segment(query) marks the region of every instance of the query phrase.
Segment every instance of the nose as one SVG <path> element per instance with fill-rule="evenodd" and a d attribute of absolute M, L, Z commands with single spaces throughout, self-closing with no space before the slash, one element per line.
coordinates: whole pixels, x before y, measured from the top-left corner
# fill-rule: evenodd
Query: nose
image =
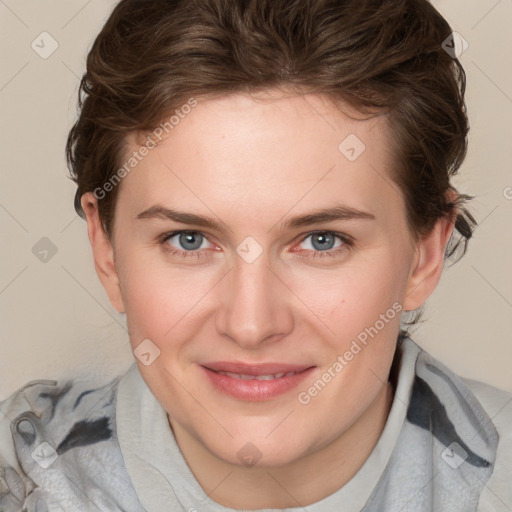
<path fill-rule="evenodd" d="M 285 284 L 270 267 L 264 252 L 259 258 L 249 264 L 237 255 L 234 263 L 234 267 L 227 275 L 218 291 L 219 295 L 220 306 L 216 314 L 216 326 L 219 333 L 229 337 L 242 348 L 249 350 L 254 350 L 265 344 L 277 341 L 291 332 L 293 327 L 292 302 L 292 294 Z"/>

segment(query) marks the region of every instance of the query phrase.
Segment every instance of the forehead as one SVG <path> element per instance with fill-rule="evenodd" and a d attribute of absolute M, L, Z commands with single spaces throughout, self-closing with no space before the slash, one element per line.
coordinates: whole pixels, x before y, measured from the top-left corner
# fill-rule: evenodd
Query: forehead
<path fill-rule="evenodd" d="M 295 205 L 302 208 L 316 207 L 340 201 L 357 208 L 390 214 L 393 205 L 401 209 L 403 205 L 397 185 L 391 180 L 392 157 L 386 117 L 381 116 L 367 119 L 347 104 L 335 104 L 325 97 L 317 95 L 288 95 L 278 92 L 266 92 L 258 95 L 234 94 L 212 99 L 197 99 L 197 105 L 182 116 L 165 137 L 139 161 L 122 183 L 124 202 L 139 211 L 155 203 L 189 205 L 196 210 L 206 214 L 205 206 L 235 211 L 242 206 L 280 215 Z M 127 146 L 123 159 L 127 159 L 151 138 L 157 140 L 155 133 L 133 134 L 126 138 Z"/>

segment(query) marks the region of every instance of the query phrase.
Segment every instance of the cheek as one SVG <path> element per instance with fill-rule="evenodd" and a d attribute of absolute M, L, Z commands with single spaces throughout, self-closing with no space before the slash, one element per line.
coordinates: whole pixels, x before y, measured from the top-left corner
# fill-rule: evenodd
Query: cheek
<path fill-rule="evenodd" d="M 309 320 L 310 325 L 317 324 L 315 329 L 325 333 L 324 342 L 331 338 L 339 351 L 366 328 L 371 326 L 400 298 L 401 276 L 401 264 L 390 247 L 381 246 L 357 254 L 335 268 L 314 266 L 296 263 L 281 273 L 280 277 L 290 290 L 289 297 L 284 297 L 282 283 L 276 279 L 276 290 L 268 292 L 277 296 L 281 306 L 293 314 Z M 186 339 L 194 334 L 194 330 L 205 321 L 207 316 L 213 314 L 221 301 L 214 299 L 224 285 L 221 281 L 226 269 L 215 265 L 191 267 L 172 265 L 162 257 L 150 258 L 140 254 L 119 251 L 124 257 L 120 264 L 120 275 L 127 320 L 133 345 L 146 338 L 152 339 L 163 351 L 170 343 L 174 348 L 180 339 Z"/>
<path fill-rule="evenodd" d="M 120 267 L 124 270 L 119 271 L 128 327 L 134 344 L 138 339 L 151 338 L 158 345 L 164 345 L 167 341 L 172 340 L 174 332 L 183 332 L 192 321 L 202 314 L 201 301 L 208 293 L 215 282 L 210 272 L 180 268 L 172 268 L 164 263 L 157 263 L 133 256 L 125 259 Z"/>
<path fill-rule="evenodd" d="M 391 251 L 380 248 L 380 250 L 369 253 L 335 269 L 315 269 L 304 267 L 295 271 L 289 279 L 294 285 L 290 287 L 306 307 L 328 326 L 337 339 L 346 341 L 353 338 L 366 328 L 374 325 L 377 320 L 391 308 L 387 319 L 395 321 L 385 323 L 399 323 L 399 316 L 392 307 L 394 303 L 399 303 L 402 297 L 403 277 L 402 265 Z"/>

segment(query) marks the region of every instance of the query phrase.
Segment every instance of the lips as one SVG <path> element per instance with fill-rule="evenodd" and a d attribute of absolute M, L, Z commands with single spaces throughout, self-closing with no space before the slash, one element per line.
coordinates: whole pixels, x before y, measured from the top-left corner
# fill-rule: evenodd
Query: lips
<path fill-rule="evenodd" d="M 294 365 L 279 363 L 250 364 L 239 362 L 230 362 L 223 361 L 207 363 L 200 366 L 216 390 L 240 400 L 251 401 L 260 401 L 269 400 L 290 391 L 295 388 L 316 368 L 308 365 Z"/>
<path fill-rule="evenodd" d="M 297 372 L 290 372 L 284 373 L 282 372 L 274 374 L 262 375 L 240 374 L 229 372 L 218 371 L 219 374 L 228 376 L 229 377 L 238 379 L 243 380 L 271 380 L 283 377 L 284 376 L 288 377 L 293 375 Z"/>
<path fill-rule="evenodd" d="M 272 362 L 266 363 L 251 364 L 240 362 L 234 362 L 220 361 L 218 362 L 214 362 L 204 363 L 202 366 L 217 372 L 222 372 L 243 375 L 255 376 L 284 374 L 289 373 L 299 373 L 312 366 L 310 365 L 295 365 L 284 363 L 276 363 Z"/>

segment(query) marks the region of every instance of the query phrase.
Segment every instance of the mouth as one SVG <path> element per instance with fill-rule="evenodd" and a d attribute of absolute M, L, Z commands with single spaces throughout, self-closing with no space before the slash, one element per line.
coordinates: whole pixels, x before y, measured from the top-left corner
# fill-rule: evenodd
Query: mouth
<path fill-rule="evenodd" d="M 200 366 L 205 373 L 214 389 L 239 400 L 250 401 L 263 401 L 272 399 L 291 391 L 299 385 L 316 367 L 308 365 L 294 365 L 278 363 L 268 363 L 253 365 L 236 362 L 214 362 L 204 364 Z"/>
<path fill-rule="evenodd" d="M 284 372 L 274 374 L 262 375 L 239 374 L 228 372 L 219 371 L 215 372 L 221 375 L 225 375 L 232 378 L 243 380 L 251 380 L 268 381 L 276 379 L 283 377 L 288 377 L 296 374 L 301 372 L 292 372 L 282 373 Z"/>

